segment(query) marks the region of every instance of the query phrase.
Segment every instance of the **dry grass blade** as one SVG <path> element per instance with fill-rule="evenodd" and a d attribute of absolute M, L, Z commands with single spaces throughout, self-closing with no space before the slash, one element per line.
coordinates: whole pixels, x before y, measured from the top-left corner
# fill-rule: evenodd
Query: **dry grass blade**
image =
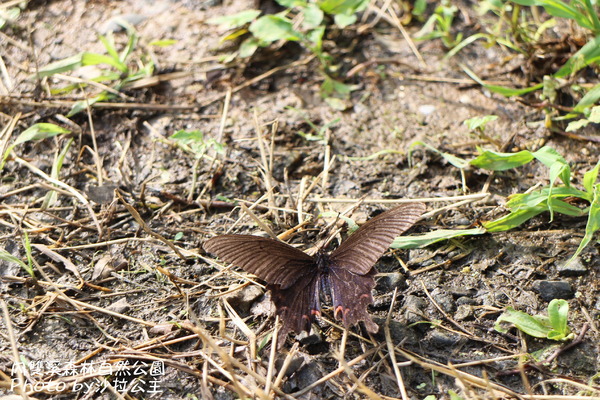
<path fill-rule="evenodd" d="M 115 317 L 128 320 L 145 326 L 154 327 L 157 323 L 150 322 L 123 314 L 112 311 L 105 308 L 100 307 L 96 306 L 77 300 L 71 298 L 61 292 L 58 292 L 60 297 L 70 303 L 78 307 L 86 308 L 106 314 Z"/>
<path fill-rule="evenodd" d="M 271 137 L 271 144 L 269 147 L 269 154 L 267 155 L 266 145 L 263 141 L 264 138 L 256 109 L 254 111 L 254 121 L 256 136 L 261 158 L 261 166 L 260 170 L 262 174 L 266 192 L 268 195 L 268 201 L 269 207 L 273 208 L 276 206 L 273 194 L 275 185 L 272 173 L 273 159 L 273 150 L 274 136 L 275 132 L 272 132 Z M 277 220 L 277 214 L 274 212 L 275 219 Z M 276 129 L 276 123 L 272 126 Z"/>
<path fill-rule="evenodd" d="M 277 337 L 278 333 L 279 317 L 276 315 L 274 327 L 271 337 L 271 348 L 269 356 L 269 361 L 267 371 L 266 382 L 264 392 L 270 395 L 271 389 L 273 373 L 275 368 L 275 361 L 277 354 Z M 274 385 L 277 387 L 279 385 Z"/>
<path fill-rule="evenodd" d="M 33 243 L 30 245 L 35 248 L 50 258 L 56 261 L 60 262 L 64 265 L 66 269 L 73 273 L 80 281 L 80 284 L 83 285 L 84 281 L 78 269 L 70 260 L 63 256 L 50 249 L 46 245 Z"/>
<path fill-rule="evenodd" d="M 364 353 L 359 356 L 348 362 L 344 361 L 345 365 L 340 367 L 324 376 L 301 390 L 292 394 L 293 397 L 299 397 L 309 392 L 318 386 L 326 382 L 336 376 L 345 371 L 346 368 L 354 365 L 360 362 L 374 354 L 378 349 L 371 349 Z"/>
<path fill-rule="evenodd" d="M 260 384 L 264 387 L 266 385 L 266 381 L 265 377 L 258 374 L 250 369 L 245 365 L 235 358 L 226 353 L 222 348 L 218 346 L 212 338 L 209 333 L 198 327 L 186 322 L 185 322 L 180 325 L 185 329 L 189 330 L 197 334 L 199 338 L 219 356 L 224 363 L 225 367 L 235 380 L 236 374 L 232 372 L 234 367 L 241 372 L 243 372 L 252 377 Z M 292 396 L 288 395 L 277 388 L 273 387 L 273 389 L 278 395 L 290 400 L 294 399 Z M 261 394 L 262 390 L 260 390 Z"/>
<path fill-rule="evenodd" d="M 2 159 L 6 151 L 9 147 L 9 140 L 16 125 L 21 117 L 21 113 L 18 113 L 14 116 L 13 116 L 0 132 L 0 165 L 2 165 Z"/>
<path fill-rule="evenodd" d="M 473 200 L 480 200 L 489 196 L 489 193 L 477 193 L 477 194 L 453 196 L 441 197 L 412 198 L 410 199 L 377 199 L 365 198 L 361 200 L 365 204 L 398 204 L 418 202 L 428 203 L 437 202 Z M 355 203 L 357 199 L 349 198 L 312 198 L 307 201 L 318 203 Z"/>
<path fill-rule="evenodd" d="M 115 192 L 118 198 L 127 209 L 136 221 L 142 228 L 145 232 L 152 236 L 156 238 L 165 244 L 177 254 L 182 260 L 186 260 L 186 258 L 176 246 L 170 241 L 165 238 L 161 235 L 151 230 L 135 209 L 125 201 L 118 191 Z"/>
<path fill-rule="evenodd" d="M 64 189 L 79 200 L 88 210 L 97 228 L 100 237 L 102 237 L 103 233 L 99 222 L 88 200 L 77 190 L 61 181 L 55 179 L 49 176 L 45 173 L 36 167 L 32 165 L 28 162 L 20 158 L 15 156 L 14 160 L 19 164 L 26 167 L 35 174 L 41 177 L 51 183 Z"/>
<path fill-rule="evenodd" d="M 292 347 L 286 357 L 277 376 L 273 385 L 274 388 L 279 388 L 288 369 L 295 356 L 298 351 L 299 344 L 296 341 Z M 276 340 L 272 343 L 273 349 L 276 349 Z M 277 336 L 277 331 L 273 331 L 273 337 L 276 338 Z"/>
<path fill-rule="evenodd" d="M 384 400 L 372 390 L 365 385 L 361 380 L 357 378 L 351 369 L 349 364 L 345 362 L 344 358 L 338 353 L 333 355 L 338 359 L 340 366 L 345 372 L 348 377 L 357 385 L 358 390 L 365 394 L 369 399 L 374 400 Z"/>
<path fill-rule="evenodd" d="M 279 240 L 276 234 L 259 218 L 244 204 L 240 204 L 241 209 L 260 227 L 263 231 L 269 234 L 269 236 L 275 240 Z"/>
<path fill-rule="evenodd" d="M 253 360 L 257 359 L 256 342 L 256 335 L 240 317 L 230 304 L 223 298 L 223 303 L 232 323 L 241 330 L 244 335 L 248 338 L 248 342 L 250 350 L 250 358 Z"/>
<path fill-rule="evenodd" d="M 14 333 L 12 323 L 7 305 L 3 298 L 0 298 L 0 304 L 3 313 L 3 317 L 8 335 L 13 357 L 13 364 L 19 365 L 15 368 L 17 376 L 17 390 L 25 400 L 28 399 L 24 386 L 25 382 L 24 376 L 20 366 L 20 359 L 17 342 L 16 342 Z"/>
<path fill-rule="evenodd" d="M 387 317 L 386 318 L 384 329 L 385 333 L 386 342 L 390 358 L 395 375 L 397 380 L 398 388 L 401 394 L 403 400 L 408 400 L 409 398 L 407 393 L 402 375 L 397 362 L 395 354 L 395 350 L 391 336 L 389 324 L 391 319 L 393 307 L 394 307 L 397 296 L 397 288 L 395 288 L 393 293 L 392 298 Z"/>
<path fill-rule="evenodd" d="M 506 395 L 518 398 L 529 398 L 510 389 L 498 384 L 489 381 L 489 380 L 478 377 L 456 369 L 454 366 L 448 366 L 434 362 L 426 361 L 419 356 L 413 354 L 397 347 L 395 351 L 402 355 L 402 356 L 424 368 L 428 369 L 450 376 L 457 378 L 474 386 L 484 389 L 489 389 L 490 393 L 497 397 L 502 397 Z"/>

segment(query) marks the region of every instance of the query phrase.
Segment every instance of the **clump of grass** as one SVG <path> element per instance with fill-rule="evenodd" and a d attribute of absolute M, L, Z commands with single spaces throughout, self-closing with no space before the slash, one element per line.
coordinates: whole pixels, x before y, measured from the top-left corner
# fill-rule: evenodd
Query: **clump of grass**
<path fill-rule="evenodd" d="M 74 71 L 87 66 L 95 66 L 99 67 L 98 75 L 85 81 L 79 81 L 65 86 L 51 88 L 51 93 L 57 95 L 71 93 L 79 89 L 94 86 L 101 88 L 101 92 L 84 101 L 76 102 L 67 116 L 71 116 L 80 112 L 88 106 L 92 107 L 95 103 L 114 99 L 121 95 L 122 91 L 135 82 L 141 79 L 152 75 L 154 71 L 154 64 L 149 54 L 143 55 L 137 59 L 133 58 L 139 42 L 139 36 L 133 27 L 127 25 L 127 42 L 119 52 L 112 32 L 105 36 L 99 34 L 99 39 L 106 50 L 106 54 L 83 52 L 49 64 L 39 69 L 35 76 L 39 79 L 51 77 L 67 72 Z M 160 46 L 170 43 L 162 41 L 153 43 Z"/>
<path fill-rule="evenodd" d="M 324 79 L 320 89 L 322 98 L 333 107 L 339 109 L 346 109 L 345 101 L 356 87 L 345 83 L 338 76 L 339 68 L 332 56 L 323 48 L 323 43 L 328 31 L 345 28 L 357 21 L 357 13 L 364 10 L 369 2 L 365 0 L 351 0 L 342 2 L 335 0 L 326 0 L 315 2 L 300 0 L 276 0 L 278 4 L 285 8 L 281 13 L 262 15 L 260 10 L 246 10 L 234 15 L 214 18 L 208 22 L 233 31 L 222 38 L 222 42 L 244 37 L 236 51 L 225 56 L 222 60 L 227 61 L 252 57 L 258 49 L 288 42 L 296 42 L 318 59 L 320 64 L 320 71 Z"/>

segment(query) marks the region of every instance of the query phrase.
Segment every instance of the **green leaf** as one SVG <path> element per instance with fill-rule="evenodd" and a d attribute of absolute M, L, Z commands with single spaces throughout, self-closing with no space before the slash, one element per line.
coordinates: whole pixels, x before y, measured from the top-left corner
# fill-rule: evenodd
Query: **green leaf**
<path fill-rule="evenodd" d="M 321 25 L 323 21 L 324 15 L 323 11 L 315 4 L 311 2 L 302 12 L 304 18 L 302 24 L 305 29 L 312 29 L 316 28 Z"/>
<path fill-rule="evenodd" d="M 521 209 L 513 211 L 509 214 L 496 220 L 482 223 L 488 232 L 499 232 L 512 229 L 518 226 L 537 215 L 547 210 L 547 207 L 538 206 L 538 207 L 526 209 Z"/>
<path fill-rule="evenodd" d="M 108 54 L 113 60 L 118 61 L 119 59 L 119 55 L 116 49 L 114 41 L 114 38 L 111 33 L 107 38 L 107 36 L 99 35 L 99 39 L 103 44 Z"/>
<path fill-rule="evenodd" d="M 537 160 L 541 162 L 550 169 L 550 180 L 551 185 L 557 177 L 560 177 L 562 182 L 568 187 L 570 184 L 570 167 L 564 158 L 554 149 L 548 146 L 545 146 L 532 154 Z"/>
<path fill-rule="evenodd" d="M 600 169 L 600 161 L 598 161 L 596 165 L 592 170 L 588 171 L 584 174 L 583 183 L 583 185 L 585 189 L 588 193 L 593 194 L 594 188 L 594 184 L 596 183 Z"/>
<path fill-rule="evenodd" d="M 311 5 L 313 3 L 309 4 L 305 1 L 301 0 L 276 0 L 276 2 L 284 7 L 288 8 L 292 8 L 297 7 L 304 8 Z"/>
<path fill-rule="evenodd" d="M 249 57 L 253 55 L 260 46 L 260 41 L 256 38 L 252 36 L 246 39 L 241 43 L 238 52 L 239 50 L 239 56 L 243 58 Z"/>
<path fill-rule="evenodd" d="M 7 8 L 4 8 L 8 6 L 7 2 L 5 6 L 4 3 L 1 9 L 0 7 L 0 29 L 2 29 L 7 23 L 8 22 L 14 22 L 17 20 L 21 13 L 21 9 L 18 7 L 13 7 L 6 9 Z"/>
<path fill-rule="evenodd" d="M 502 171 L 521 166 L 530 162 L 534 157 L 529 151 L 525 150 L 515 153 L 503 153 L 491 151 L 485 151 L 469 163 L 472 165 L 481 168 L 496 171 Z"/>
<path fill-rule="evenodd" d="M 353 219 L 346 216 L 340 214 L 336 212 L 331 211 L 329 212 L 324 212 L 319 215 L 320 218 L 338 218 L 344 220 L 348 226 L 348 231 L 352 233 L 356 231 L 359 227 Z"/>
<path fill-rule="evenodd" d="M 6 262 L 14 263 L 18 265 L 24 270 L 31 276 L 34 277 L 35 275 L 33 270 L 30 266 L 25 263 L 20 259 L 14 256 L 2 249 L 0 249 L 0 260 L 2 260 Z"/>
<path fill-rule="evenodd" d="M 507 97 L 516 96 L 520 96 L 543 88 L 543 83 L 541 83 L 531 87 L 518 89 L 505 87 L 501 86 L 487 84 L 482 80 L 471 70 L 467 67 L 463 65 L 462 68 L 466 74 L 470 77 L 475 81 L 489 90 Z"/>
<path fill-rule="evenodd" d="M 306 34 L 306 38 L 309 42 L 313 44 L 311 50 L 319 55 L 321 53 L 322 45 L 322 39 L 325 32 L 325 26 L 320 26 L 310 31 Z"/>
<path fill-rule="evenodd" d="M 452 165 L 460 169 L 466 168 L 469 164 L 469 162 L 463 159 L 453 155 L 449 153 L 443 152 L 428 144 L 424 142 L 420 141 L 414 141 L 409 147 L 409 151 L 408 158 L 411 159 L 412 149 L 417 145 L 423 146 L 435 152 L 441 156 Z"/>
<path fill-rule="evenodd" d="M 590 64 L 596 58 L 600 57 L 600 34 L 587 43 L 568 60 L 562 68 L 554 74 L 554 77 L 561 78 L 575 74 L 576 72 Z"/>
<path fill-rule="evenodd" d="M 447 230 L 441 229 L 429 232 L 423 235 L 407 236 L 402 236 L 396 237 L 390 246 L 390 248 L 399 249 L 403 249 L 422 248 L 439 241 L 451 239 L 457 237 L 464 236 L 481 235 L 486 233 L 485 228 L 472 228 L 474 229 L 452 230 Z"/>
<path fill-rule="evenodd" d="M 163 47 L 167 47 L 172 45 L 178 43 L 178 40 L 172 39 L 163 39 L 161 40 L 155 40 L 150 42 L 149 45 L 154 46 Z"/>
<path fill-rule="evenodd" d="M 568 335 L 569 331 L 567 324 L 569 305 L 567 301 L 563 299 L 553 299 L 548 306 L 548 315 L 552 329 L 558 333 L 564 335 L 558 339 L 558 335 L 554 335 L 554 340 L 559 340 Z"/>
<path fill-rule="evenodd" d="M 88 108 L 88 104 L 91 108 L 95 103 L 104 101 L 109 99 L 110 95 L 106 92 L 103 92 L 98 95 L 90 99 L 84 100 L 79 101 L 74 104 L 71 109 L 67 115 L 68 118 L 79 113 Z"/>
<path fill-rule="evenodd" d="M 452 390 L 449 390 L 448 392 L 450 396 L 450 400 L 464 400 L 464 398 Z"/>
<path fill-rule="evenodd" d="M 70 147 L 74 141 L 74 138 L 70 138 L 65 145 L 59 154 L 56 155 L 52 167 L 50 176 L 55 179 L 59 179 L 60 174 L 65 158 L 69 151 Z M 55 203 L 58 196 L 57 192 L 53 190 L 46 192 L 44 200 L 41 206 L 42 209 L 46 209 L 51 206 Z"/>
<path fill-rule="evenodd" d="M 37 74 L 40 78 L 52 76 L 56 74 L 74 70 L 79 68 L 83 65 L 82 63 L 83 53 L 75 55 L 49 64 L 44 67 L 39 69 Z"/>
<path fill-rule="evenodd" d="M 334 20 L 335 24 L 341 28 L 344 28 L 356 22 L 357 18 L 358 17 L 354 14 L 349 15 L 343 14 L 337 14 L 334 16 Z"/>
<path fill-rule="evenodd" d="M 595 123 L 600 123 L 600 106 L 596 106 L 591 108 L 590 114 L 588 117 L 589 121 Z"/>
<path fill-rule="evenodd" d="M 198 130 L 188 131 L 184 130 L 180 130 L 169 137 L 174 140 L 181 141 L 186 143 L 193 142 L 204 142 L 204 136 L 202 132 Z"/>
<path fill-rule="evenodd" d="M 586 126 L 590 123 L 590 121 L 586 119 L 581 119 L 579 120 L 573 121 L 568 124 L 565 130 L 567 132 L 573 132 L 578 130 Z"/>
<path fill-rule="evenodd" d="M 494 115 L 485 115 L 487 116 L 480 117 L 476 117 L 465 120 L 464 123 L 468 128 L 471 132 L 472 131 L 479 129 L 483 130 L 488 123 L 492 121 L 498 120 L 498 116 Z"/>
<path fill-rule="evenodd" d="M 345 84 L 345 83 L 332 79 L 327 79 L 330 85 L 331 92 L 328 94 L 337 95 L 342 98 L 347 99 L 351 93 L 353 91 L 357 90 L 359 86 L 355 85 Z"/>
<path fill-rule="evenodd" d="M 66 134 L 71 132 L 71 131 L 54 124 L 50 123 L 37 123 L 28 128 L 20 134 L 12 145 L 13 146 L 26 142 L 36 140 L 40 140 L 52 137 L 61 134 Z"/>
<path fill-rule="evenodd" d="M 585 248 L 592 240 L 594 235 L 600 228 L 600 184 L 595 184 L 593 193 L 594 195 L 589 210 L 589 214 L 584 237 L 580 243 L 575 253 L 567 262 L 565 265 L 567 265 L 574 261 Z"/>
<path fill-rule="evenodd" d="M 82 55 L 82 65 L 88 66 L 89 65 L 93 65 L 106 64 L 114 67 L 120 71 L 124 73 L 128 72 L 127 66 L 119 61 L 119 60 L 109 56 L 95 53 L 84 52 Z"/>
<path fill-rule="evenodd" d="M 600 84 L 597 84 L 592 88 L 585 94 L 574 108 L 574 111 L 579 112 L 583 112 L 587 108 L 597 103 L 600 99 Z M 593 108 L 599 108 L 598 106 Z M 599 121 L 593 121 L 597 123 Z"/>
<path fill-rule="evenodd" d="M 343 14 L 350 15 L 363 10 L 368 6 L 369 0 L 324 0 L 319 2 L 318 1 L 318 6 L 325 12 L 332 15 L 336 15 Z"/>
<path fill-rule="evenodd" d="M 209 19 L 207 23 L 211 24 L 220 25 L 226 29 L 232 29 L 240 27 L 255 20 L 261 13 L 261 10 L 250 9 L 231 15 L 222 16 Z"/>
<path fill-rule="evenodd" d="M 347 101 L 344 100 L 336 97 L 325 97 L 324 100 L 329 106 L 336 110 L 342 111 L 347 110 L 350 106 Z"/>
<path fill-rule="evenodd" d="M 281 15 L 266 15 L 256 20 L 250 25 L 249 30 L 254 36 L 260 40 L 268 43 L 279 40 L 297 41 L 301 39 L 302 35 L 298 32 L 294 30 L 292 21 Z"/>
<path fill-rule="evenodd" d="M 521 311 L 516 310 L 511 307 L 507 307 L 505 311 L 497 320 L 494 328 L 499 332 L 507 332 L 501 325 L 502 322 L 507 322 L 513 325 L 518 329 L 531 336 L 539 338 L 547 338 L 548 334 L 551 330 L 547 319 L 539 316 L 535 317 Z"/>

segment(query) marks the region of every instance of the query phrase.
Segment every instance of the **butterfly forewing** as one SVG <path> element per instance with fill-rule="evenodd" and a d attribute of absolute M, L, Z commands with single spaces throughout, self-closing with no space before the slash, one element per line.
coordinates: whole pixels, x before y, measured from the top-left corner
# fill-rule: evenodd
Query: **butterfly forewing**
<path fill-rule="evenodd" d="M 425 208 L 424 203 L 407 203 L 382 213 L 368 221 L 342 243 L 330 256 L 332 263 L 351 272 L 362 275 L 368 273 L 376 262 L 388 248 L 395 238 L 400 235 L 414 224 L 424 212 Z"/>
<path fill-rule="evenodd" d="M 311 274 L 316 275 L 317 268 L 313 258 L 300 250 L 279 241 L 250 235 L 222 235 L 210 239 L 203 245 L 206 251 L 217 255 L 220 259 L 240 267 L 270 284 L 278 285 L 283 289 L 290 287 L 304 274 Z"/>

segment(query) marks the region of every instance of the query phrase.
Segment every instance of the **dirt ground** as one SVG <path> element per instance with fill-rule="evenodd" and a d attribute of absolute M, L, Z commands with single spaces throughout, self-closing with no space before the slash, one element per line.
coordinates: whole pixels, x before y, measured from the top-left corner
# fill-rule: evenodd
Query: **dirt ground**
<path fill-rule="evenodd" d="M 558 399 L 600 398 L 600 259 L 595 241 L 579 257 L 576 268 L 561 268 L 584 236 L 586 218 L 541 215 L 508 232 L 454 239 L 419 249 L 389 252 L 378 261 L 374 303 L 368 310 L 381 329 L 372 337 L 358 325 L 346 337 L 327 306 L 309 334 L 290 335 L 282 351 L 274 352 L 269 342 L 275 323 L 270 298 L 263 285 L 239 269 L 226 266 L 202 249 L 203 240 L 225 233 L 287 232 L 284 240 L 308 251 L 334 231 L 335 218 L 318 218 L 325 211 L 343 212 L 356 205 L 352 218 L 361 223 L 400 199 L 425 199 L 428 212 L 407 234 L 473 227 L 503 215 L 507 197 L 548 183 L 548 169 L 539 163 L 493 174 L 474 168 L 465 171 L 464 186 L 460 171 L 435 153 L 417 145 L 409 159 L 409 146 L 418 140 L 467 160 L 477 155 L 477 146 L 508 152 L 552 146 L 572 165 L 574 186 L 581 186 L 583 173 L 596 166 L 600 149 L 594 142 L 567 137 L 547 129 L 534 97 L 518 101 L 493 94 L 470 81 L 461 68 L 462 64 L 497 84 L 527 84 L 519 66 L 528 62 L 494 47 L 470 46 L 448 61 L 439 40 L 416 43 L 425 63 L 419 62 L 397 28 L 384 21 L 358 35 L 355 30 L 326 45 L 338 50 L 343 70 L 356 70 L 349 82 L 358 86 L 341 112 L 330 107 L 318 96 L 322 78 L 316 61 L 294 44 L 260 52 L 249 62 L 219 63 L 219 57 L 229 46 L 218 41 L 228 31 L 206 23 L 210 18 L 256 7 L 245 1 L 62 1 L 30 2 L 16 22 L 0 31 L 1 54 L 6 69 L 0 113 L 3 128 L 16 118 L 14 131 L 3 131 L 0 144 L 12 143 L 21 131 L 38 122 L 51 122 L 73 133 L 19 145 L 0 174 L 0 246 L 9 254 L 33 265 L 35 280 L 16 263 L 0 259 L 1 294 L 11 321 L 3 314 L 0 338 L 1 394 L 16 393 L 15 384 L 22 379 L 31 398 L 102 398 L 229 399 L 247 396 L 308 399 L 375 398 L 446 399 L 455 391 L 464 399 L 503 398 Z M 116 16 L 126 16 L 141 37 L 137 52 L 154 61 L 160 81 L 147 80 L 143 87 L 126 88 L 118 98 L 66 119 L 73 102 L 99 92 L 93 85 L 61 96 L 47 91 L 73 83 L 63 76 L 89 79 L 99 73 L 95 66 L 40 81 L 30 78 L 36 69 L 83 51 L 105 53 L 97 34 L 109 31 Z M 545 314 L 550 298 L 564 297 L 570 304 L 569 325 L 577 338 L 574 346 L 533 338 L 513 329 L 504 335 L 494 330 L 495 321 L 507 306 L 533 314 Z M 202 131 L 206 145 L 199 158 L 169 139 L 178 130 Z M 463 120 L 491 114 L 499 116 L 479 136 L 469 132 Z M 65 188 L 48 179 L 55 156 L 73 139 L 58 177 Z M 463 3 L 457 30 L 474 31 L 466 16 L 477 16 Z M 114 32 L 119 49 L 127 42 L 125 31 Z M 176 40 L 166 48 L 149 45 L 153 40 Z M 45 208 L 44 198 L 56 187 L 56 200 Z M 223 144 L 223 152 L 218 152 L 211 139 Z M 285 360 L 292 364 L 278 377 Z"/>

